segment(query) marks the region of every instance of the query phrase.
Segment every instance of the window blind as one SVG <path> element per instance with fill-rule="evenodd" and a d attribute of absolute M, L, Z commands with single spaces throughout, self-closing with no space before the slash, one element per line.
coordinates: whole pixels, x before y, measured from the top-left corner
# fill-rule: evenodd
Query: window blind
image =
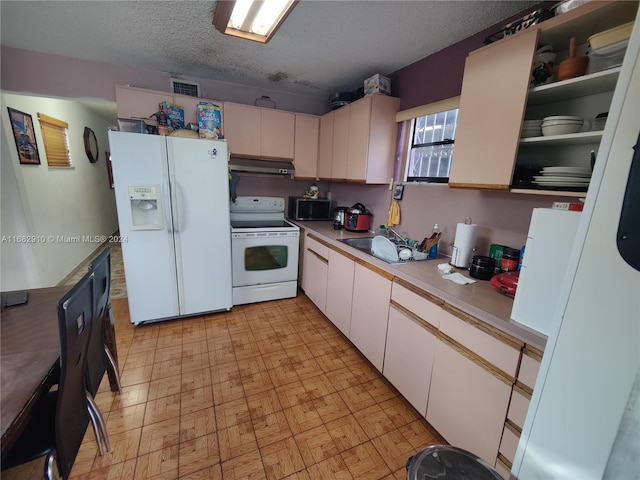
<path fill-rule="evenodd" d="M 460 96 L 449 98 L 429 104 L 424 105 L 397 112 L 396 117 L 396 122 L 412 120 L 415 118 L 455 109 L 459 108 L 460 100 Z"/>
<path fill-rule="evenodd" d="M 44 142 L 48 166 L 61 167 L 67 167 L 71 166 L 71 161 L 69 151 L 67 131 L 68 131 L 68 123 L 38 112 L 38 117 Z"/>

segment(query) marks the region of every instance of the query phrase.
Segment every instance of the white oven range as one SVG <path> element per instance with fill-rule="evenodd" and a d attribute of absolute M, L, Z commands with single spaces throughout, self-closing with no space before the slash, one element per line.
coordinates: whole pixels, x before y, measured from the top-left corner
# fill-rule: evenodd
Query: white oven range
<path fill-rule="evenodd" d="M 300 228 L 284 219 L 285 199 L 280 197 L 238 196 L 230 207 L 232 257 L 232 284 L 233 306 L 297 296 L 297 283 Z"/>

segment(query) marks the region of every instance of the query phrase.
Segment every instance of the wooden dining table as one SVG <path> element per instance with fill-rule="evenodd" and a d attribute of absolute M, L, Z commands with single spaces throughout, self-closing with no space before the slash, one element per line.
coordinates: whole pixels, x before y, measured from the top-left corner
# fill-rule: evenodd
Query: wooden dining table
<path fill-rule="evenodd" d="M 40 397 L 51 388 L 58 376 L 55 371 L 59 368 L 60 347 L 57 307 L 59 299 L 73 287 L 71 285 L 27 290 L 29 300 L 24 304 L 5 307 L 5 298 L 13 292 L 0 292 L 1 301 L 0 322 L 1 348 L 0 353 L 0 369 L 1 373 L 0 396 L 1 450 L 3 458 L 17 439 L 30 418 L 34 406 Z M 111 339 L 115 339 L 112 325 L 106 320 L 103 328 L 110 329 Z M 117 384 L 112 383 L 110 374 L 111 389 L 117 392 Z"/>

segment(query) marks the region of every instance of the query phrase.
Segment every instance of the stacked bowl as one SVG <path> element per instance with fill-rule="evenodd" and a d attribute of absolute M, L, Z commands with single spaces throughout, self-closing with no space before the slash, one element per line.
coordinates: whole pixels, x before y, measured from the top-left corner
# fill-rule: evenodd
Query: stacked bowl
<path fill-rule="evenodd" d="M 583 128 L 584 121 L 581 117 L 571 116 L 550 116 L 544 118 L 541 125 L 542 135 L 545 136 L 561 135 L 577 133 Z"/>
<path fill-rule="evenodd" d="M 521 133 L 521 138 L 537 137 L 542 135 L 542 131 L 541 129 L 543 120 L 524 120 Z"/>

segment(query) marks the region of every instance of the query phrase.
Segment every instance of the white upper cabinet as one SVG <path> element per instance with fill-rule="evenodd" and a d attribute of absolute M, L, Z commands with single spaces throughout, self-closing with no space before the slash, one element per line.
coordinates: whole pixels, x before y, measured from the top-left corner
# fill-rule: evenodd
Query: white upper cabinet
<path fill-rule="evenodd" d="M 380 94 L 372 94 L 326 114 L 321 118 L 318 175 L 320 179 L 348 181 L 372 184 L 386 184 L 392 179 L 396 153 L 397 125 L 395 118 L 401 99 Z"/>
<path fill-rule="evenodd" d="M 234 103 L 224 102 L 224 115 L 223 132 L 228 143 L 230 152 L 234 155 L 250 157 L 282 159 L 294 159 L 294 153 L 295 113 Z"/>
<path fill-rule="evenodd" d="M 295 113 L 295 131 L 294 154 L 295 178 L 305 178 L 316 179 L 318 166 L 318 150 L 320 126 L 320 117 L 317 116 Z"/>

